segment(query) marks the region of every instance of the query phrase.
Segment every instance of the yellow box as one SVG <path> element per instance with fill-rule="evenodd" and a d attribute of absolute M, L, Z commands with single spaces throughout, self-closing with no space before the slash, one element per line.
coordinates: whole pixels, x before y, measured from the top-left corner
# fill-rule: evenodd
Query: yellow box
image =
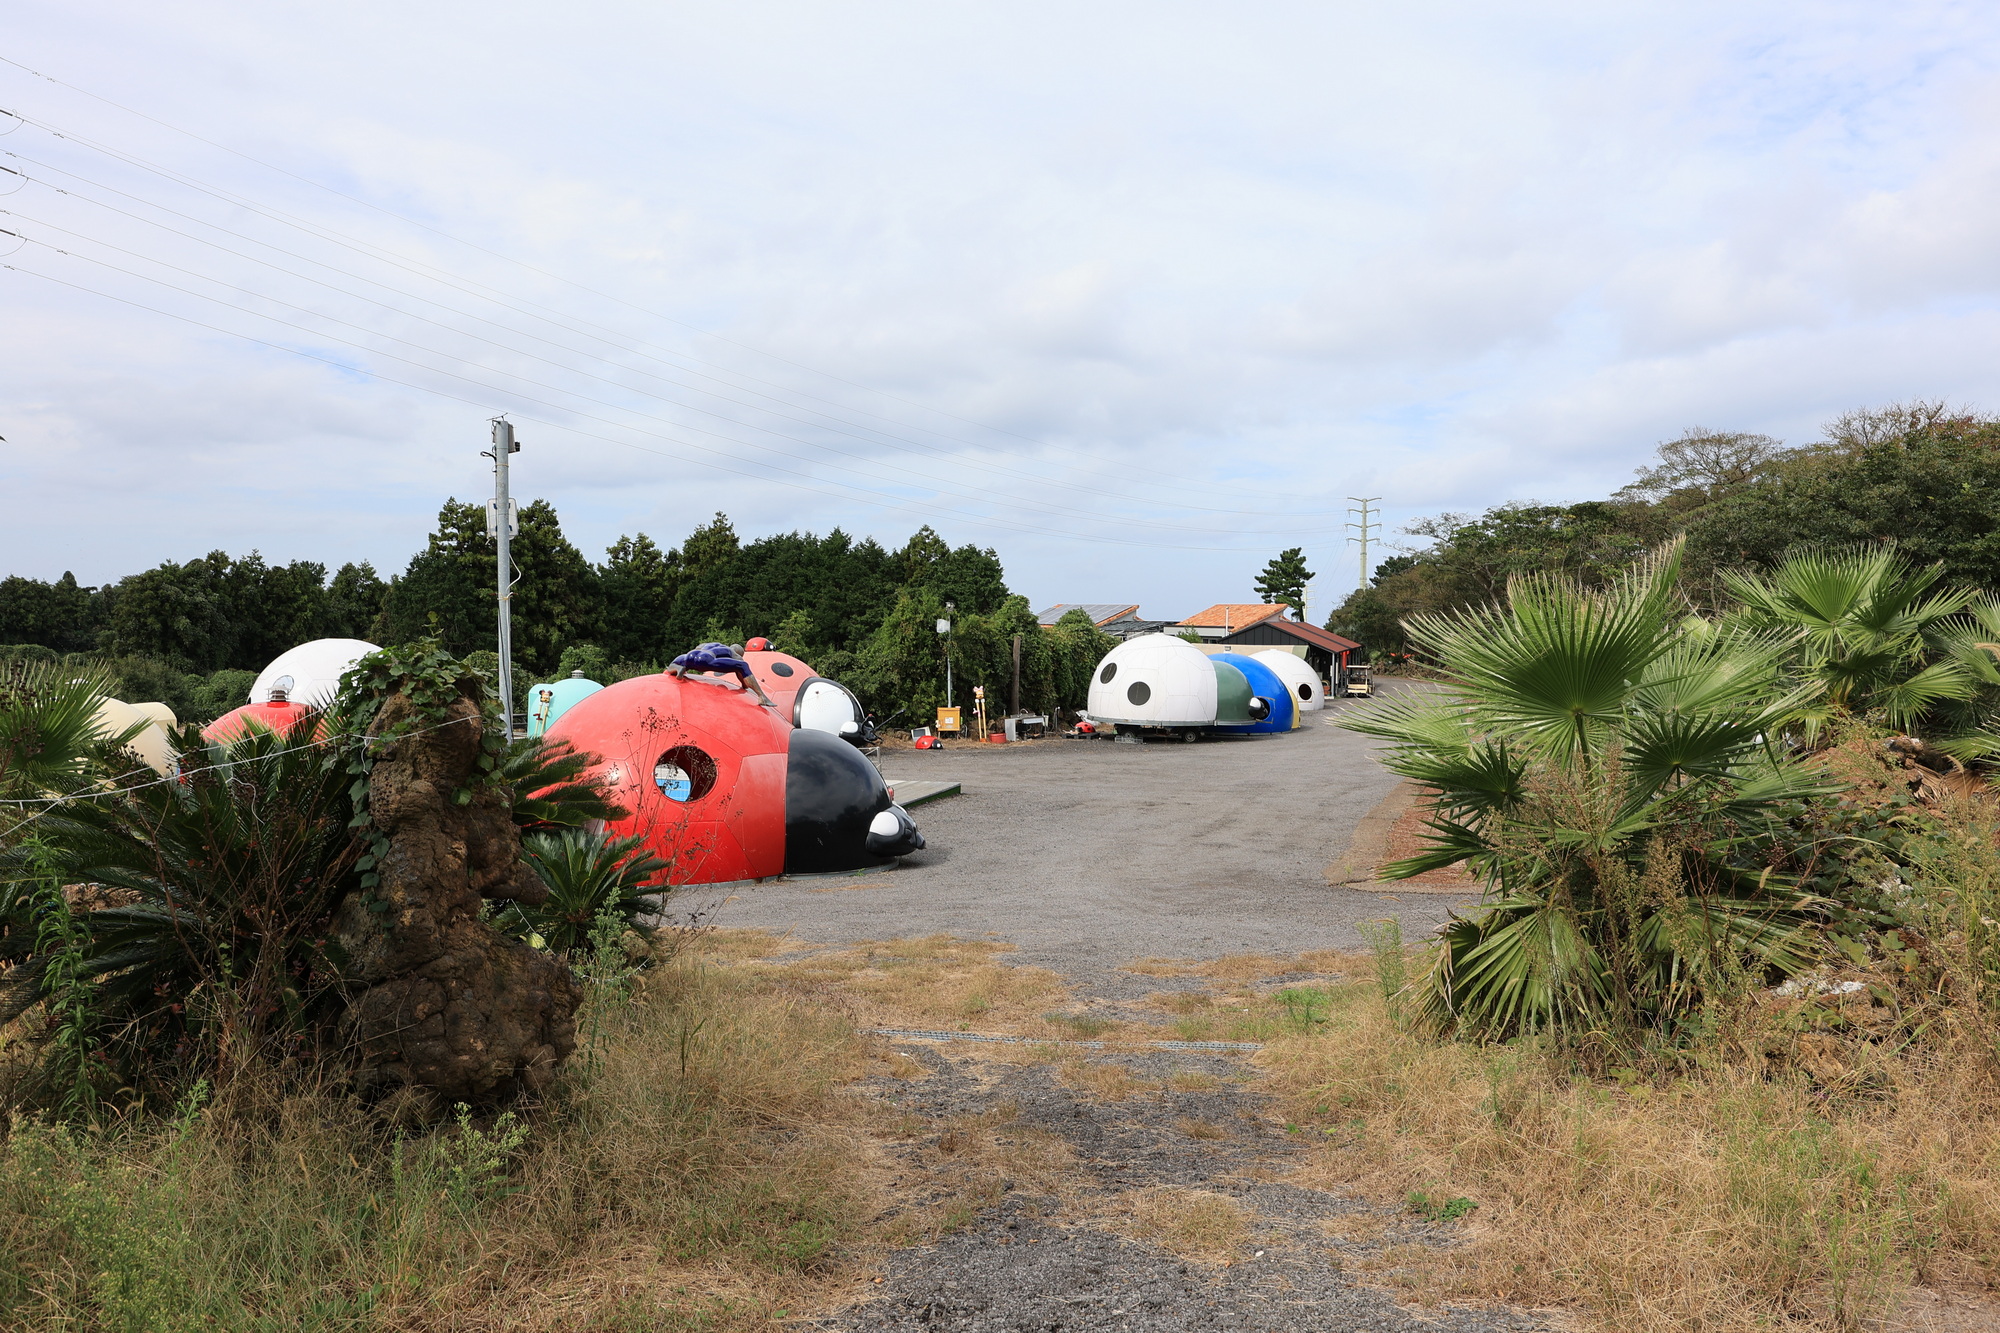
<path fill-rule="evenodd" d="M 936 711 L 936 728 L 941 733 L 958 733 L 962 731 L 962 709 L 955 707 L 939 707 Z"/>

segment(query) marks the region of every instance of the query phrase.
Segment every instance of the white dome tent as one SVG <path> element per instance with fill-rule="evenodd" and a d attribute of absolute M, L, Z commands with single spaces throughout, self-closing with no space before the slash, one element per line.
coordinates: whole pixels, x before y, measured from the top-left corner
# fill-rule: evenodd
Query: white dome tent
<path fill-rule="evenodd" d="M 260 673 L 250 691 L 248 702 L 254 704 L 271 703 L 274 690 L 283 690 L 289 702 L 322 708 L 331 703 L 337 693 L 340 677 L 363 657 L 378 650 L 378 645 L 355 639 L 320 639 L 299 645 L 281 654 Z"/>
<path fill-rule="evenodd" d="M 1324 707 L 1324 685 L 1312 668 L 1299 656 L 1280 648 L 1268 648 L 1251 654 L 1253 659 L 1264 664 L 1280 678 L 1293 695 L 1300 712 L 1321 711 Z"/>
<path fill-rule="evenodd" d="M 1124 640 L 1100 661 L 1091 681 L 1085 713 L 1092 721 L 1130 727 L 1186 728 L 1214 726 L 1217 714 L 1217 677 L 1206 655 L 1190 643 L 1168 634 L 1145 634 Z"/>

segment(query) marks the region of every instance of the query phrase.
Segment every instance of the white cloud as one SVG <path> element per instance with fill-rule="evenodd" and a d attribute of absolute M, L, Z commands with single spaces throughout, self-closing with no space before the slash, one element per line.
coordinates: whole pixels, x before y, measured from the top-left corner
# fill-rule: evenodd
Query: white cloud
<path fill-rule="evenodd" d="M 919 522 L 1002 550 L 1015 583 L 1039 602 L 1135 596 L 1161 614 L 1238 595 L 1276 547 L 1303 542 L 1322 570 L 1350 568 L 1340 512 L 1350 494 L 1383 494 L 1391 519 L 1518 498 L 1577 499 L 1620 485 L 1656 442 L 1695 422 L 1794 436 L 1855 403 L 1923 395 L 2000 404 L 1993 352 L 2000 261 L 1983 232 L 2000 193 L 1999 19 L 1979 5 L 1425 5 L 1370 10 L 1291 4 L 1232 11 L 1182 4 L 954 9 L 922 5 L 351 5 L 308 12 L 199 0 L 166 11 L 119 0 L 16 5 L 9 54 L 60 77 L 543 271 L 529 271 L 0 66 L 0 102 L 379 249 L 365 256 L 24 126 L 0 146 L 292 251 L 286 256 L 158 214 L 206 246 L 82 201 L 146 208 L 38 167 L 8 226 L 76 253 L 30 246 L 19 266 L 468 400 L 388 384 L 0 270 L 0 479 L 11 500 L 0 571 L 102 578 L 216 546 L 395 567 L 418 547 L 439 501 L 484 490 L 483 416 L 506 406 L 528 417 L 521 485 L 555 500 L 586 550 L 641 526 L 669 542 L 721 507 L 747 532 L 840 525 L 897 542 Z M 296 330 L 88 262 L 86 255 L 307 326 Z"/>

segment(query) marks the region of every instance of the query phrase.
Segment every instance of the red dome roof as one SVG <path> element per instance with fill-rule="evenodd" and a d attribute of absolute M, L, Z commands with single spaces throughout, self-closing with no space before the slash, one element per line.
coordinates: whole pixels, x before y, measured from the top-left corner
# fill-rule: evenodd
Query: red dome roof
<path fill-rule="evenodd" d="M 777 706 L 780 716 L 790 723 L 793 715 L 794 697 L 802 684 L 817 674 L 813 668 L 796 657 L 777 651 L 746 651 L 742 658 L 749 664 L 759 683 Z"/>
<path fill-rule="evenodd" d="M 298 703 L 275 701 L 242 705 L 203 728 L 202 735 L 205 740 L 226 744 L 239 740 L 251 729 L 267 731 L 282 736 L 307 717 L 317 717 L 319 711 Z M 322 719 L 313 729 L 313 740 L 322 739 L 325 734 L 325 725 Z"/>
<path fill-rule="evenodd" d="M 670 864 L 664 882 L 677 885 L 773 878 L 784 870 L 789 713 L 775 713 L 733 678 L 655 674 L 619 682 L 576 702 L 546 733 L 600 757 L 590 771 L 606 776 L 612 797 L 633 814 L 609 827 L 614 835 L 643 837 L 650 851 Z"/>

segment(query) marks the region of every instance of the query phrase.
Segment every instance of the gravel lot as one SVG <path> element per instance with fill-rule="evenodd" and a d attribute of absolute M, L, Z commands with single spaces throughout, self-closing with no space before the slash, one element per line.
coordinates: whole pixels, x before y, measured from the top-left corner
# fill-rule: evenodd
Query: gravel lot
<path fill-rule="evenodd" d="M 1437 894 L 1396 896 L 1331 887 L 1324 872 L 1340 858 L 1357 823 L 1398 783 L 1371 758 L 1371 741 L 1331 726 L 1331 710 L 1291 734 L 1260 738 L 1135 745 L 1099 739 L 921 752 L 885 751 L 881 765 L 888 776 L 958 780 L 965 792 L 912 811 L 930 845 L 892 871 L 857 877 L 781 881 L 721 894 L 687 889 L 672 900 L 678 916 L 694 910 L 716 925 L 765 927 L 825 944 L 946 932 L 968 937 L 998 936 L 1020 947 L 1013 961 L 1052 967 L 1089 991 L 1115 998 L 1130 986 L 1114 969 L 1140 957 L 1208 958 L 1230 953 L 1364 947 L 1354 923 L 1394 915 L 1410 939 L 1422 935 L 1465 898 Z"/>

